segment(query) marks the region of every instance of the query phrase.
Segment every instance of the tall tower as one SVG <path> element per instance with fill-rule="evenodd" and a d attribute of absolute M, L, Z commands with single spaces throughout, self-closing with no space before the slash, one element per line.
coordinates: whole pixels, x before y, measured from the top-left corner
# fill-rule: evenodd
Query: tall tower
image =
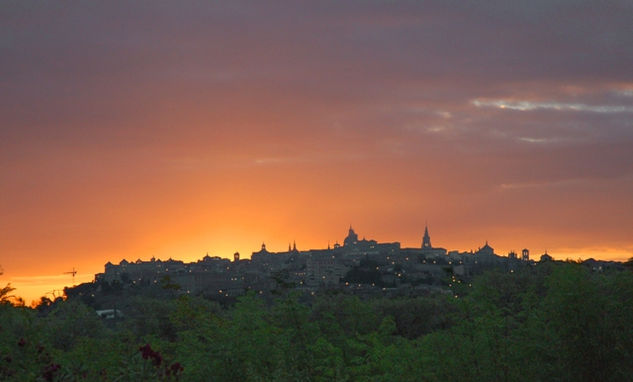
<path fill-rule="evenodd" d="M 525 261 L 529 261 L 529 250 L 526 248 L 525 247 L 522 251 L 522 260 Z"/>
<path fill-rule="evenodd" d="M 430 238 L 428 231 L 428 228 L 425 224 L 425 230 L 422 243 L 422 247 L 423 249 L 428 248 L 428 249 L 432 248 Z"/>

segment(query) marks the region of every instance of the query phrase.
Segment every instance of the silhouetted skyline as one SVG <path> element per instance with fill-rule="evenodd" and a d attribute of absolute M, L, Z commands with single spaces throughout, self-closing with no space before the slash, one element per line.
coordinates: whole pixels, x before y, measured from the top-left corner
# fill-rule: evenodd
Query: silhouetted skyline
<path fill-rule="evenodd" d="M 400 240 L 404 246 L 419 246 L 426 220 L 433 234 L 433 244 L 470 251 L 488 239 L 501 254 L 527 247 L 562 258 L 598 258 L 623 260 L 633 255 L 633 124 L 633 35 L 630 31 L 633 4 L 624 1 L 590 2 L 586 1 L 486 2 L 482 3 L 315 1 L 237 2 L 140 2 L 64 3 L 10 2 L 2 5 L 0 59 L 0 263 L 19 294 L 28 286 L 49 290 L 73 278 L 62 273 L 77 269 L 76 282 L 86 281 L 109 260 L 172 257 L 192 261 L 207 252 L 230 258 L 235 251 L 246 255 L 265 241 L 272 250 L 284 250 L 291 241 L 304 248 L 322 248 L 340 238 L 340 228 L 353 224 L 379 241 Z"/>

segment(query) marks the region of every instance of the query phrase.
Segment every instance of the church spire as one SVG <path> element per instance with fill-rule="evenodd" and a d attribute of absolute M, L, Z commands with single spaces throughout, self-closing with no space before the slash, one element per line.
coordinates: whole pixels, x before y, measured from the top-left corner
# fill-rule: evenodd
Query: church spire
<path fill-rule="evenodd" d="M 428 227 L 425 223 L 425 228 L 422 245 L 422 248 L 432 248 L 431 244 L 430 237 L 428 230 Z"/>

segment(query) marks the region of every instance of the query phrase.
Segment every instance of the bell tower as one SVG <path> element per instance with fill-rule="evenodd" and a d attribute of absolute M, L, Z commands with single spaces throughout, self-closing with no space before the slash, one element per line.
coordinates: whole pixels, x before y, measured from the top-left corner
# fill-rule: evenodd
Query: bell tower
<path fill-rule="evenodd" d="M 422 243 L 422 248 L 425 249 L 431 249 L 432 247 L 430 239 L 430 236 L 428 232 L 428 226 L 425 225 L 425 230 Z"/>

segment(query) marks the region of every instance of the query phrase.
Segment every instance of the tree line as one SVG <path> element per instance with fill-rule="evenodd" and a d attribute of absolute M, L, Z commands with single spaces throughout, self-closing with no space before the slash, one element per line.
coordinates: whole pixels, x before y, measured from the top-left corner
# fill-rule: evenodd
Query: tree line
<path fill-rule="evenodd" d="M 380 297 L 363 299 L 336 291 L 325 291 L 309 298 L 293 290 L 280 289 L 273 300 L 249 293 L 227 307 L 199 296 L 172 294 L 169 298 L 139 295 L 127 297 L 123 317 L 109 320 L 98 317 L 94 308 L 78 298 L 59 299 L 31 308 L 14 304 L 4 297 L 0 306 L 0 380 L 93 381 L 433 381 L 628 381 L 633 373 L 633 274 L 632 270 L 596 273 L 579 263 L 547 263 L 515 272 L 493 270 L 468 281 L 455 279 L 449 292 L 392 299 Z"/>

